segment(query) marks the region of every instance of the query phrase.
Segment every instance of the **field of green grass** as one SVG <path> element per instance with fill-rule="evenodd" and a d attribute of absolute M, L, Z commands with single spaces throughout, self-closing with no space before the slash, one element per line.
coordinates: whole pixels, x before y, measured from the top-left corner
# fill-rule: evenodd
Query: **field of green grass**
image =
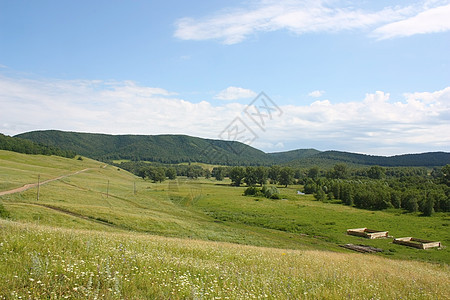
<path fill-rule="evenodd" d="M 301 299 L 448 299 L 450 295 L 448 287 L 450 283 L 448 266 L 412 261 L 396 261 L 374 256 L 350 253 L 346 254 L 314 250 L 287 250 L 185 239 L 168 238 L 136 233 L 113 233 L 94 231 L 64 229 L 39 225 L 0 221 L 1 230 L 0 243 L 0 298 L 7 299 L 82 299 L 253 299 Z"/>
<path fill-rule="evenodd" d="M 317 202 L 311 196 L 295 194 L 300 186 L 281 188 L 282 200 L 243 196 L 244 187 L 231 187 L 228 181 L 218 182 L 213 179 L 191 180 L 184 178 L 158 183 L 145 181 L 121 169 L 85 158 L 81 160 L 44 156 L 36 156 L 0 151 L 0 192 L 36 182 L 38 174 L 44 180 L 89 169 L 84 172 L 42 185 L 38 202 L 36 187 L 24 192 L 0 196 L 0 201 L 9 215 L 8 220 L 0 220 L 0 298 L 104 298 L 226 298 L 263 298 L 265 294 L 270 298 L 391 298 L 448 299 L 449 274 L 450 214 L 442 214 L 426 217 L 395 211 L 367 211 L 332 203 Z M 392 239 L 369 240 L 346 235 L 346 229 L 359 227 L 386 230 L 395 237 L 411 236 L 441 241 L 444 247 L 438 249 L 420 250 L 392 244 Z M 346 243 L 371 245 L 384 250 L 380 255 L 357 254 L 338 246 Z"/>

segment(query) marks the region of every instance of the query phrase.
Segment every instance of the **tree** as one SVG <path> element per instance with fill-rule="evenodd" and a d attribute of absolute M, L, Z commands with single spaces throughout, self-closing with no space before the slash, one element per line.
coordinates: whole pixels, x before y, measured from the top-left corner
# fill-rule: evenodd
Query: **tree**
<path fill-rule="evenodd" d="M 401 202 L 403 207 L 404 208 L 410 212 L 417 212 L 418 210 L 418 197 L 417 193 L 411 191 L 404 194 Z"/>
<path fill-rule="evenodd" d="M 244 182 L 249 186 L 254 186 L 257 182 L 256 171 L 255 167 L 248 166 L 245 170 L 245 175 Z"/>
<path fill-rule="evenodd" d="M 148 177 L 154 182 L 160 182 L 160 183 L 165 180 L 166 176 L 165 177 L 165 172 L 164 168 L 160 167 L 156 168 L 153 167 L 148 169 L 149 171 L 149 175 Z"/>
<path fill-rule="evenodd" d="M 338 164 L 336 164 L 330 172 L 330 177 L 336 179 L 346 179 L 348 176 L 348 170 L 347 165 L 340 163 Z"/>
<path fill-rule="evenodd" d="M 432 198 L 433 200 L 434 206 L 434 210 L 440 212 L 446 212 L 450 211 L 450 195 L 446 195 L 443 189 L 437 189 L 437 188 L 432 190 L 428 193 L 427 198 Z M 447 192 L 450 192 L 450 189 L 447 188 Z M 443 184 L 442 187 L 446 187 Z"/>
<path fill-rule="evenodd" d="M 225 175 L 225 168 L 223 167 L 214 167 L 212 171 L 212 176 L 218 181 L 222 181 L 224 179 Z"/>
<path fill-rule="evenodd" d="M 141 167 L 138 171 L 138 176 L 141 177 L 143 178 L 141 179 L 145 179 L 145 177 L 146 177 L 148 173 L 147 170 L 149 168 Z"/>
<path fill-rule="evenodd" d="M 280 167 L 275 165 L 276 166 L 271 166 L 268 172 L 268 178 L 269 178 L 271 183 L 274 184 L 276 184 L 278 182 L 280 170 Z"/>
<path fill-rule="evenodd" d="M 431 216 L 434 212 L 434 197 L 430 196 L 426 199 L 423 212 L 423 214 L 426 216 Z"/>
<path fill-rule="evenodd" d="M 353 199 L 353 195 L 352 186 L 349 184 L 344 184 L 342 187 L 341 192 L 342 190 L 342 196 L 341 200 L 347 205 L 351 206 L 354 204 Z"/>
<path fill-rule="evenodd" d="M 186 177 L 187 176 L 188 178 L 195 179 L 203 175 L 203 170 L 200 166 L 188 165 Z"/>
<path fill-rule="evenodd" d="M 319 201 L 324 201 L 326 199 L 326 195 L 322 188 L 321 189 L 320 186 L 314 194 L 315 199 Z"/>
<path fill-rule="evenodd" d="M 315 167 L 310 168 L 307 173 L 307 177 L 313 179 L 313 180 L 317 179 L 317 178 L 319 174 L 319 169 L 316 165 Z"/>
<path fill-rule="evenodd" d="M 394 191 L 392 192 L 391 193 L 391 197 L 390 201 L 394 208 L 401 208 L 401 197 L 399 192 L 395 191 Z"/>
<path fill-rule="evenodd" d="M 312 194 L 316 192 L 318 188 L 317 184 L 310 178 L 308 178 L 304 186 L 304 193 L 308 194 Z"/>
<path fill-rule="evenodd" d="M 262 186 L 265 184 L 268 178 L 268 170 L 266 167 L 258 166 L 255 170 L 256 182 Z"/>
<path fill-rule="evenodd" d="M 172 180 L 175 179 L 176 179 L 177 173 L 176 174 L 176 169 L 172 167 L 168 167 L 170 168 L 167 168 L 165 173 L 166 177 L 167 177 Z"/>
<path fill-rule="evenodd" d="M 442 167 L 442 175 L 443 175 L 442 179 L 442 183 L 447 184 L 445 185 L 450 186 L 450 164 L 445 165 L 447 166 Z"/>
<path fill-rule="evenodd" d="M 291 168 L 287 167 L 284 167 L 280 170 L 279 175 L 279 182 L 281 185 L 285 185 L 285 187 L 286 187 L 293 182 L 293 178 L 294 172 Z"/>
<path fill-rule="evenodd" d="M 240 186 L 242 181 L 245 176 L 245 169 L 242 167 L 234 167 L 232 168 L 231 168 L 229 176 L 232 182 L 232 185 L 236 186 Z"/>
<path fill-rule="evenodd" d="M 381 179 L 385 177 L 385 169 L 379 166 L 371 166 L 367 172 L 368 177 L 374 179 Z"/>

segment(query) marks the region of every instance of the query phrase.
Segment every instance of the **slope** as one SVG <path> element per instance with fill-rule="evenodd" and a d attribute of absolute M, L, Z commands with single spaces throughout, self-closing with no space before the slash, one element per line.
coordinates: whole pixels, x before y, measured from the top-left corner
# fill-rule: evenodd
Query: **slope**
<path fill-rule="evenodd" d="M 81 161 L 53 156 L 29 155 L 0 150 L 0 193 L 32 183 L 36 183 L 39 174 L 41 181 L 53 179 L 60 176 L 71 175 L 40 186 L 38 202 L 36 187 L 22 192 L 0 196 L 0 200 L 12 220 L 24 222 L 35 222 L 50 226 L 113 231 L 130 231 L 157 234 L 159 235 L 241 243 L 247 244 L 294 248 L 309 248 L 304 242 L 292 239 L 292 235 L 288 233 L 280 233 L 275 230 L 218 222 L 203 212 L 188 205 L 178 205 L 178 200 L 191 201 L 202 196 L 202 189 L 194 185 L 188 180 L 179 180 L 157 184 L 145 181 L 121 169 L 85 158 Z M 74 173 L 87 169 L 82 173 Z"/>

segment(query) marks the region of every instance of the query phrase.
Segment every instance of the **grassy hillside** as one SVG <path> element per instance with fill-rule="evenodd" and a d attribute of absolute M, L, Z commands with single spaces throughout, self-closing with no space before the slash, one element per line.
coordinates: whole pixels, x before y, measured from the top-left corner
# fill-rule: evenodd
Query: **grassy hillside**
<path fill-rule="evenodd" d="M 448 266 L 406 261 L 395 261 L 380 257 L 352 253 L 348 254 L 309 250 L 305 251 L 276 249 L 183 239 L 168 238 L 132 233 L 113 233 L 53 228 L 40 225 L 15 223 L 0 220 L 0 298 L 13 299 L 27 298 L 88 299 L 247 299 L 255 298 L 282 299 L 401 299 L 448 299 L 450 295 L 448 288 L 450 283 Z"/>
<path fill-rule="evenodd" d="M 0 196 L 1 201 L 13 220 L 73 228 L 91 228 L 113 231 L 135 231 L 170 236 L 183 237 L 281 247 L 304 248 L 302 243 L 291 238 L 290 234 L 284 233 L 280 235 L 277 231 L 232 224 L 226 225 L 215 222 L 215 219 L 194 208 L 176 204 L 174 199 L 189 199 L 197 197 L 198 188 L 190 184 L 190 181 L 175 181 L 158 184 L 145 181 L 123 170 L 110 166 L 103 168 L 104 164 L 87 159 L 80 160 L 41 156 L 31 156 L 0 150 L 0 170 L 2 186 L 0 192 L 21 186 L 27 183 L 35 183 L 39 173 L 42 180 L 72 173 L 90 167 L 88 171 L 40 186 L 40 200 L 36 201 L 37 189 L 33 188 L 21 193 Z"/>
<path fill-rule="evenodd" d="M 344 297 L 355 299 L 382 298 L 448 298 L 450 252 L 447 247 L 450 243 L 450 215 L 441 213 L 426 218 L 397 211 L 366 211 L 340 205 L 315 201 L 309 196 L 295 194 L 299 186 L 280 189 L 284 200 L 242 196 L 245 187 L 230 187 L 228 181 L 178 179 L 161 183 L 144 181 L 123 170 L 88 159 L 79 160 L 0 151 L 1 192 L 36 181 L 38 173 L 43 179 L 65 175 L 69 176 L 40 186 L 40 201 L 36 200 L 36 187 L 20 193 L 0 196 L 0 201 L 9 214 L 9 220 L 0 220 L 0 298 L 126 298 L 130 299 L 155 298 L 265 298 L 319 298 L 340 299 Z M 345 235 L 346 228 L 365 227 L 388 230 L 395 236 L 411 236 L 440 240 L 445 247 L 441 249 L 420 250 L 393 244 L 391 239 L 369 240 Z M 337 246 L 346 243 L 365 244 L 384 249 L 383 253 L 375 255 L 356 254 Z"/>

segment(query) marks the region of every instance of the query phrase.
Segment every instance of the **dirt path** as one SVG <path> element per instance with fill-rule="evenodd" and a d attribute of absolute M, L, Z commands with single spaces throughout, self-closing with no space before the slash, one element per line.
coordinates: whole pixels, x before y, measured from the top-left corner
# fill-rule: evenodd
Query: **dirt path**
<path fill-rule="evenodd" d="M 0 191 L 0 196 L 16 193 L 25 191 L 32 188 L 37 187 L 38 183 L 35 183 L 31 184 L 27 184 L 21 187 L 10 190 L 4 191 Z M 87 171 L 92 169 L 94 168 L 87 168 L 82 170 L 55 178 L 40 182 L 39 184 L 42 185 L 71 176 L 79 174 Z"/>

